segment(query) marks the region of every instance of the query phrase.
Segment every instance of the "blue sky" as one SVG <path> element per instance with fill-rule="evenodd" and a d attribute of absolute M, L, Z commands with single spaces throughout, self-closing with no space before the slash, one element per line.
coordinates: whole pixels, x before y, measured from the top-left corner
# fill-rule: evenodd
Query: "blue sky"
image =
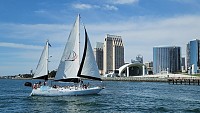
<path fill-rule="evenodd" d="M 78 13 L 81 13 L 81 20 L 86 26 L 91 42 L 94 48 L 96 42 L 103 42 L 106 34 L 113 34 L 122 36 L 125 47 L 125 62 L 129 62 L 139 54 L 143 55 L 145 61 L 152 61 L 153 57 L 153 47 L 165 45 L 170 46 L 180 46 L 182 50 L 182 55 L 185 56 L 185 52 L 186 44 L 191 40 L 200 38 L 200 0 L 0 0 L 0 75 L 14 75 L 22 73 L 29 73 L 31 69 L 35 70 L 43 47 L 47 39 L 49 39 L 52 46 L 50 49 L 50 55 L 52 55 L 50 66 L 50 70 L 56 69 L 60 60 L 69 32 Z"/>

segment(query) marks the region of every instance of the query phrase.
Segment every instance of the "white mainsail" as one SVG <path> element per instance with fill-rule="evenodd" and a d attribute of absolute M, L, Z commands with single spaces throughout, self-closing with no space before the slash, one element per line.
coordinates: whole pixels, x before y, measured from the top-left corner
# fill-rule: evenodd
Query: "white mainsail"
<path fill-rule="evenodd" d="M 43 77 L 48 75 L 48 65 L 49 51 L 49 42 L 47 41 L 45 46 L 43 50 L 38 64 L 33 77 L 35 79 L 39 78 L 43 78 Z"/>
<path fill-rule="evenodd" d="M 79 34 L 80 30 L 79 32 L 79 25 L 80 17 L 78 14 L 78 16 L 71 31 L 63 53 L 58 69 L 55 77 L 55 80 L 66 81 L 68 78 L 69 82 L 71 78 L 80 78 L 76 76 L 78 75 L 77 74 L 79 66 L 79 39 L 80 41 L 79 36 L 80 38 Z"/>

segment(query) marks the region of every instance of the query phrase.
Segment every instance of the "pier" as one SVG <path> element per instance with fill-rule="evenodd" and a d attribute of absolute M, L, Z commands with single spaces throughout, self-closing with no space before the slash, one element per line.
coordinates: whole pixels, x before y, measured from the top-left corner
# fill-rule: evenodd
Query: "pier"
<path fill-rule="evenodd" d="M 168 81 L 169 84 L 177 84 L 190 85 L 200 85 L 200 78 L 169 78 Z"/>
<path fill-rule="evenodd" d="M 128 81 L 143 82 L 166 82 L 169 80 L 165 78 L 151 77 L 102 77 L 102 80 L 105 81 Z"/>
<path fill-rule="evenodd" d="M 105 81 L 126 81 L 141 82 L 165 82 L 167 83 L 177 85 L 175 84 L 179 85 L 178 84 L 182 85 L 180 84 L 185 85 L 200 85 L 200 78 L 198 77 L 160 77 L 162 78 L 158 77 L 102 77 L 102 80 Z"/>

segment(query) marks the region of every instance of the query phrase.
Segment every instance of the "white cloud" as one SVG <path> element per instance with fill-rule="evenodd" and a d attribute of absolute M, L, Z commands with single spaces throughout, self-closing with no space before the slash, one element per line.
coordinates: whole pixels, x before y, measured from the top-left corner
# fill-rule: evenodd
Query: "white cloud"
<path fill-rule="evenodd" d="M 93 8 L 93 6 L 89 4 L 83 4 L 79 3 L 77 4 L 73 4 L 73 7 L 77 9 L 89 9 Z"/>
<path fill-rule="evenodd" d="M 115 6 L 111 5 L 109 5 L 108 4 L 104 6 L 104 9 L 107 10 L 113 10 L 117 11 L 119 9 Z"/>
<path fill-rule="evenodd" d="M 182 47 L 182 54 L 185 55 L 185 48 L 187 43 L 191 40 L 195 38 L 200 39 L 200 31 L 199 33 L 200 26 L 199 19 L 200 21 L 200 16 L 189 15 L 181 16 L 167 18 L 153 18 L 149 19 L 144 17 L 142 20 L 138 19 L 127 19 L 126 21 L 122 21 L 105 23 L 98 23 L 92 24 L 88 23 L 86 26 L 90 40 L 94 48 L 96 42 L 103 42 L 106 34 L 111 34 L 118 35 L 122 36 L 125 47 L 125 61 L 129 63 L 131 59 L 133 59 L 139 54 L 143 55 L 144 61 L 148 61 L 152 60 L 153 56 L 153 47 L 155 46 L 170 45 L 174 45 Z M 49 39 L 52 46 L 50 49 L 50 55 L 53 56 L 50 63 L 51 69 L 56 69 L 60 60 L 64 46 L 68 36 L 72 25 L 52 24 L 36 24 L 32 25 L 28 24 L 1 24 L 0 26 L 1 35 L 7 36 L 11 39 L 24 40 L 35 41 L 42 43 L 43 41 L 45 43 L 46 39 Z M 30 63 L 26 65 L 29 65 L 25 68 L 31 69 L 31 68 L 35 69 L 35 67 L 41 53 L 41 49 L 44 46 L 35 46 L 26 44 L 26 41 L 21 44 L 0 42 L 0 46 L 6 47 L 19 48 L 25 48 L 34 49 L 38 51 L 20 52 L 16 51 L 15 60 L 18 61 L 18 58 L 25 59 L 32 61 L 34 61 L 34 65 Z M 14 56 L 9 53 L 5 53 L 9 56 Z"/>
<path fill-rule="evenodd" d="M 0 26 L 1 37 L 10 38 L 10 39 L 27 40 L 32 40 L 34 42 L 44 42 L 48 39 L 49 39 L 51 43 L 52 41 L 56 43 L 62 43 L 63 41 L 69 33 L 69 30 L 72 25 L 53 24 L 52 24 L 0 24 L 1 28 Z M 68 26 L 70 27 L 65 27 Z"/>
<path fill-rule="evenodd" d="M 117 11 L 118 9 L 116 6 L 107 4 L 99 5 L 83 4 L 77 3 L 79 4 L 73 4 L 72 6 L 77 9 L 83 9 L 81 10 L 90 9 L 99 9 L 108 10 L 112 10 Z"/>
<path fill-rule="evenodd" d="M 107 33 L 111 34 L 120 35 L 122 36 L 125 47 L 125 55 L 126 61 L 130 61 L 130 59 L 134 58 L 138 54 L 142 54 L 144 57 L 144 61 L 148 61 L 152 60 L 153 56 L 153 47 L 155 46 L 172 45 L 180 46 L 182 49 L 182 55 L 186 56 L 185 55 L 185 52 L 186 44 L 191 40 L 195 38 L 199 38 L 200 40 L 200 34 L 199 30 L 200 28 L 200 24 L 198 21 L 200 20 L 200 16 L 193 16 L 189 15 L 187 16 L 182 16 L 169 18 L 152 20 L 153 19 L 149 20 L 147 18 L 142 21 L 134 20 L 128 20 L 125 22 L 111 23 L 107 23 L 99 25 L 92 25 L 88 26 L 89 28 L 89 33 L 92 33 L 90 37 L 95 37 L 95 39 L 92 39 L 94 43 L 94 41 L 98 40 L 98 41 L 102 40 L 103 42 L 103 39 Z"/>
<path fill-rule="evenodd" d="M 99 9 L 110 10 L 117 11 L 118 9 L 119 8 L 113 5 L 108 4 L 98 5 L 87 4 L 81 3 L 75 3 L 77 4 L 72 4 L 73 8 L 78 9 L 84 10 L 87 9 L 93 9 L 91 8 L 95 9 Z M 138 2 L 140 0 L 111 0 L 107 3 L 116 4 L 133 4 Z M 41 10 L 35 12 L 39 13 L 43 13 L 43 10 L 39 11 Z"/>
<path fill-rule="evenodd" d="M 2 47 L 15 48 L 28 49 L 42 49 L 42 47 L 40 46 L 30 45 L 20 44 L 14 43 L 0 42 L 0 46 Z"/>
<path fill-rule="evenodd" d="M 114 4 L 134 4 L 139 2 L 139 0 L 110 0 L 110 2 L 112 2 Z"/>

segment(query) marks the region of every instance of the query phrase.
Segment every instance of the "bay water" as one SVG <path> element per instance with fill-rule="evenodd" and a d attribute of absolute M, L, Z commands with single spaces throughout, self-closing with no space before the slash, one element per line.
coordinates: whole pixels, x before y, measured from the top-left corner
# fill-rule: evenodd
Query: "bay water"
<path fill-rule="evenodd" d="M 4 79 L 0 79 L 0 113 L 36 113 L 40 112 L 45 113 L 69 113 L 80 112 L 89 113 L 87 112 L 96 113 L 105 113 L 109 112 L 114 113 L 154 113 L 167 112 L 171 113 L 175 112 L 182 113 L 200 113 L 200 86 L 196 85 L 174 85 L 163 82 L 145 82 L 111 81 L 102 81 L 106 88 L 97 95 L 79 96 L 69 96 L 51 97 L 29 96 L 32 89 L 29 87 L 25 87 L 24 84 L 26 82 L 34 82 L 31 80 L 20 80 Z"/>

